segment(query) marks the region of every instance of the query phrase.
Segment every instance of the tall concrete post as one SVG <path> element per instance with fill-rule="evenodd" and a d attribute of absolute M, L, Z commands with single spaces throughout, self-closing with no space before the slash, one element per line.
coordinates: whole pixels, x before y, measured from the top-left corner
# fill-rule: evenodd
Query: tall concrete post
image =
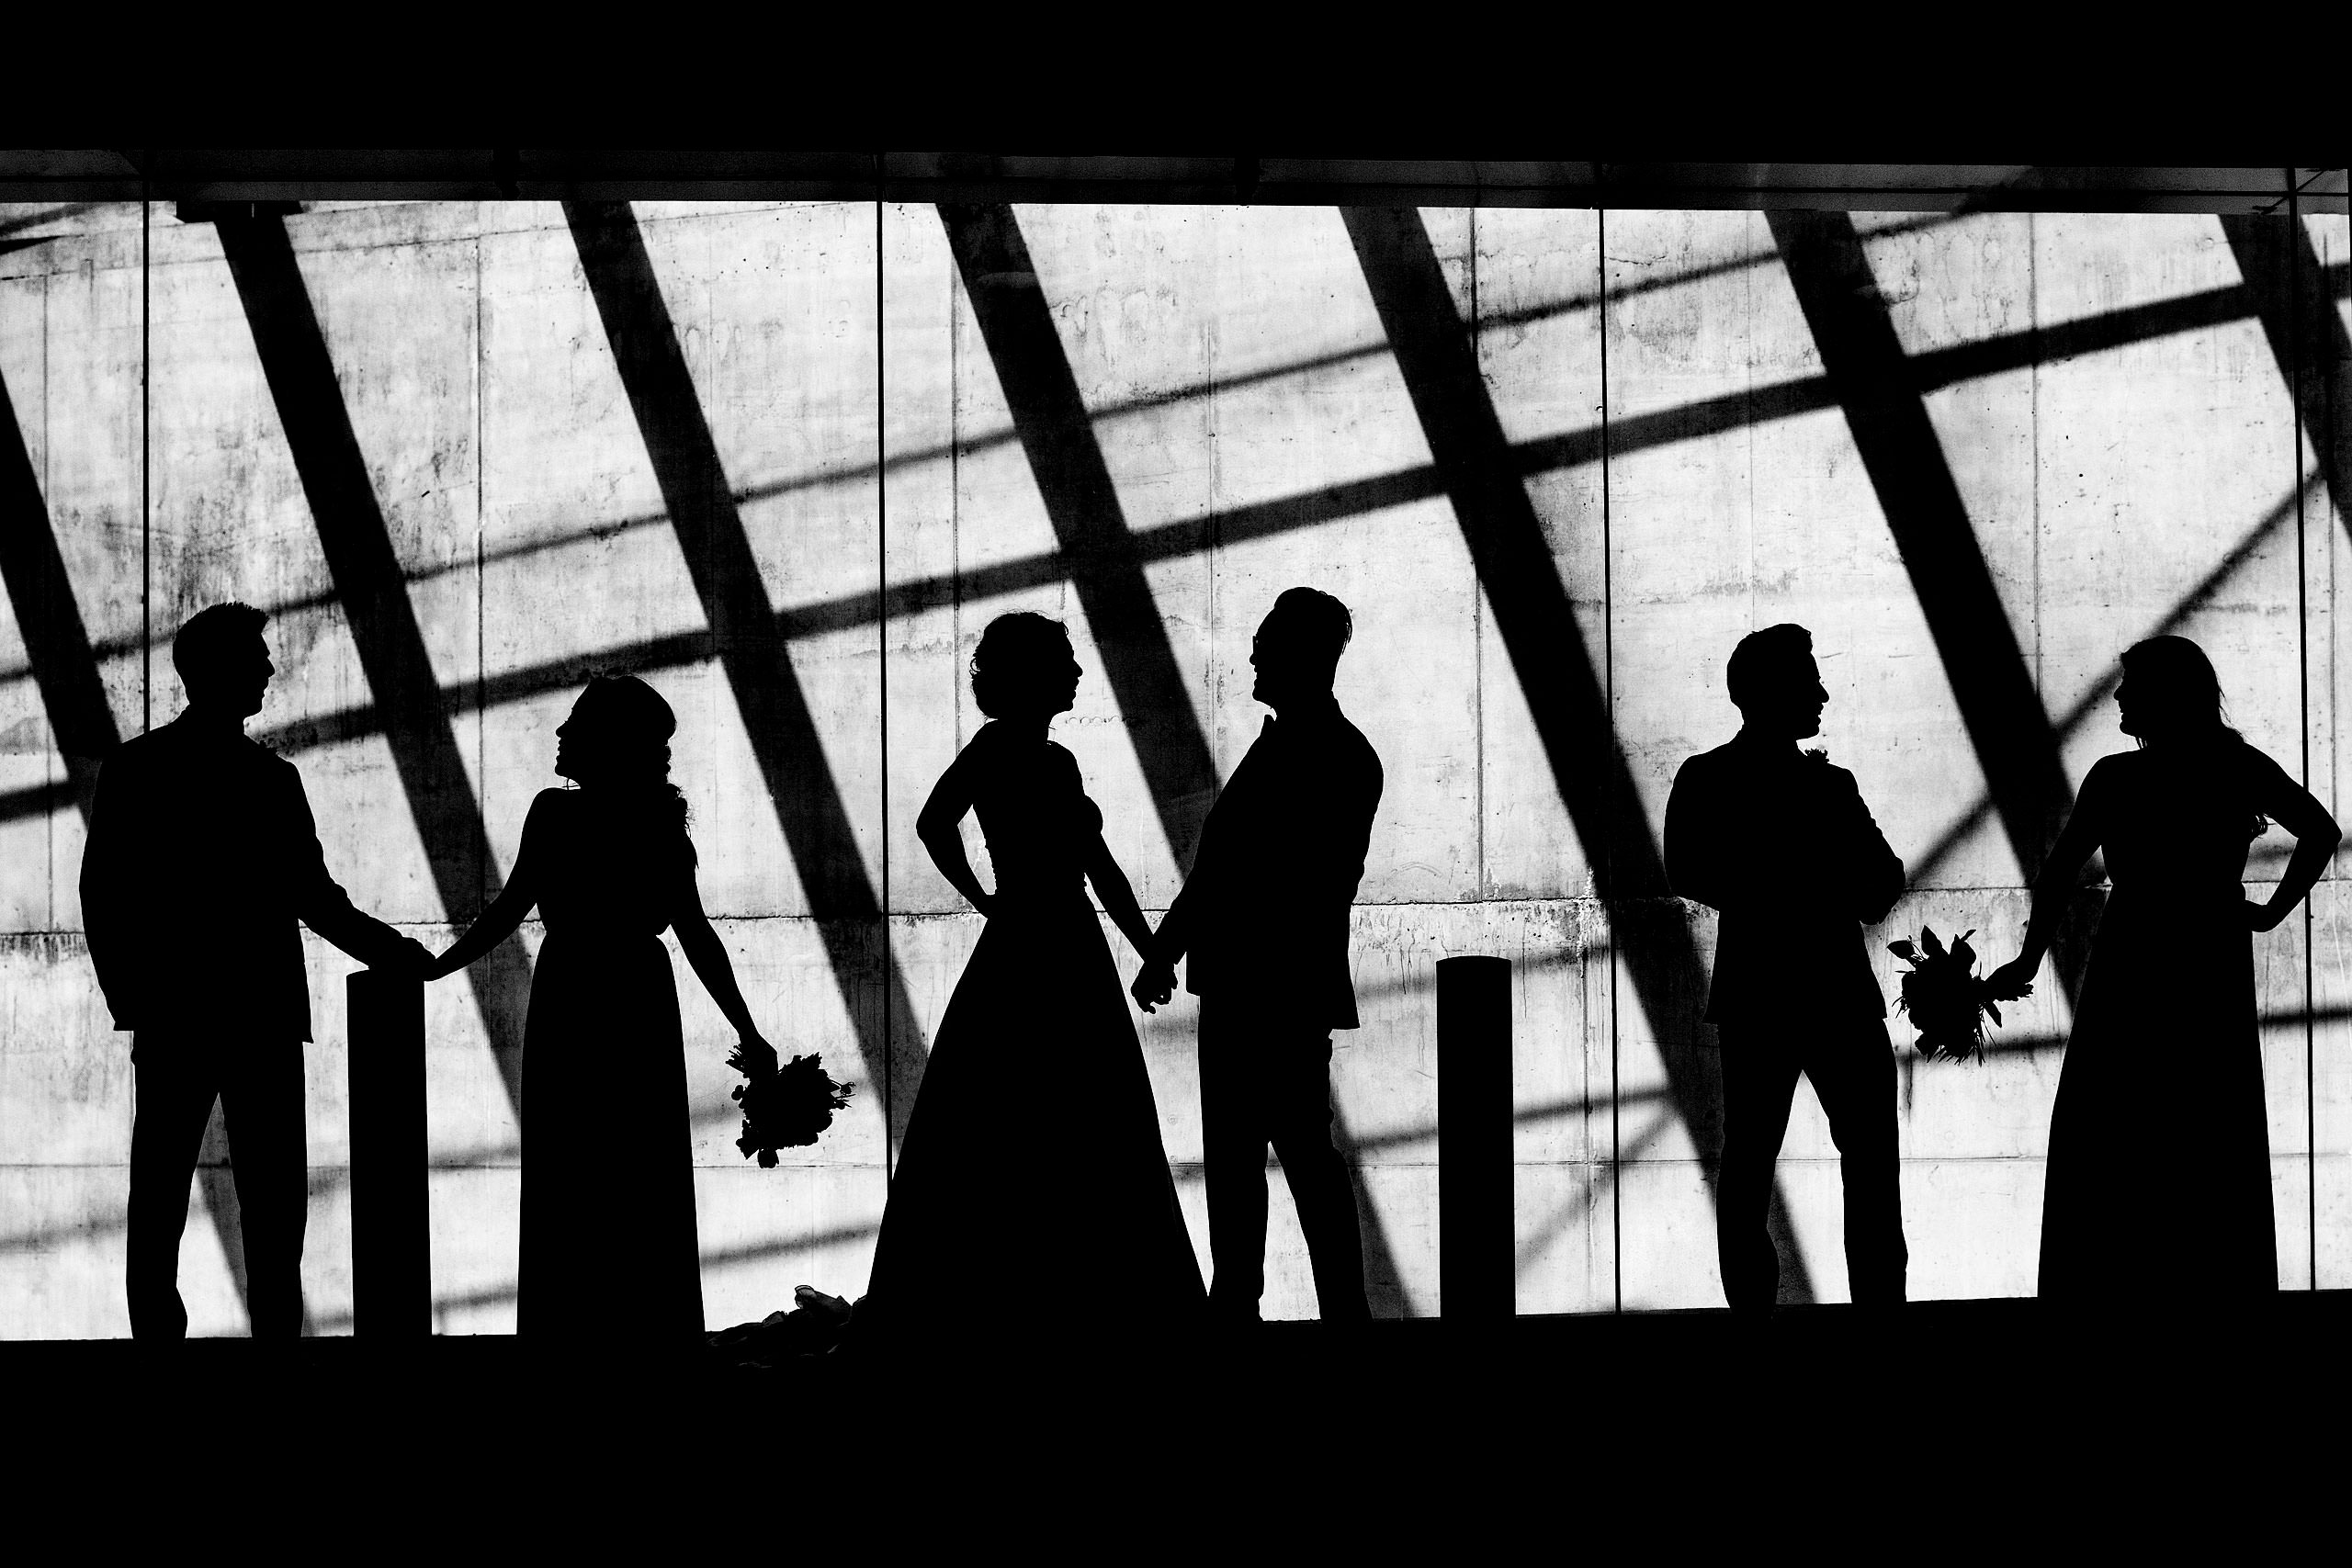
<path fill-rule="evenodd" d="M 1438 1073 L 1440 1274 L 1442 1317 L 1499 1324 L 1515 1314 L 1511 964 L 1506 958 L 1464 955 L 1438 962 Z"/>
<path fill-rule="evenodd" d="M 355 1332 L 377 1340 L 430 1335 L 432 1329 L 423 982 L 413 978 L 369 969 L 351 975 L 347 982 L 348 1059 Z"/>

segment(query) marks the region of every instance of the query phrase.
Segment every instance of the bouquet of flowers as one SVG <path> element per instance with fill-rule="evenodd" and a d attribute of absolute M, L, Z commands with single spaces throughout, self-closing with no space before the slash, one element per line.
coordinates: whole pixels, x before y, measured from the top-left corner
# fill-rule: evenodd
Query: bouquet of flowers
<path fill-rule="evenodd" d="M 746 1068 L 747 1081 L 733 1089 L 732 1096 L 745 1114 L 737 1146 L 747 1158 L 755 1156 L 761 1168 L 773 1168 L 777 1165 L 777 1148 L 811 1145 L 830 1124 L 836 1111 L 846 1108 L 854 1085 L 836 1083 L 822 1070 L 820 1055 L 795 1055 L 788 1064 Z"/>
<path fill-rule="evenodd" d="M 1911 966 L 1902 978 L 1898 1009 L 1907 1013 L 1918 1032 L 1917 1049 L 1929 1059 L 1958 1060 L 1983 1056 L 1983 1020 L 1988 1016 L 1996 1026 L 2003 1021 L 1998 1006 L 1989 994 L 1986 980 L 1973 973 L 1976 955 L 1967 941 L 1973 929 L 1946 947 L 1930 928 L 1923 927 L 1917 945 L 1907 938 L 1889 943 L 1889 949 Z"/>

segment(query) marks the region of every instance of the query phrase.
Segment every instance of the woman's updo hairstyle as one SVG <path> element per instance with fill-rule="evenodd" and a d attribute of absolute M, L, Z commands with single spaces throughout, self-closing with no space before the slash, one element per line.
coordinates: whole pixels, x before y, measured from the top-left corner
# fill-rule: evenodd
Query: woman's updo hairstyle
<path fill-rule="evenodd" d="M 676 717 L 669 704 L 649 684 L 636 677 L 593 677 L 571 714 L 576 734 L 590 762 L 590 776 L 581 781 L 584 785 L 655 797 L 683 828 L 688 815 L 684 795 L 670 781 L 671 750 L 668 742 L 676 730 Z"/>
<path fill-rule="evenodd" d="M 997 617 L 987 626 L 972 658 L 969 671 L 974 701 L 982 713 L 994 719 L 1051 707 L 1066 683 L 1074 657 L 1065 625 L 1032 612 L 1016 612 Z"/>

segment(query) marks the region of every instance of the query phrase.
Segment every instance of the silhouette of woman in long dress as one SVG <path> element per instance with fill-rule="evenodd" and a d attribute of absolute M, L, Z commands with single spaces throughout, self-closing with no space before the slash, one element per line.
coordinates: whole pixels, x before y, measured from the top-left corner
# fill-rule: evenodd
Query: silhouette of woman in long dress
<path fill-rule="evenodd" d="M 499 897 L 435 964 L 435 977 L 469 964 L 511 934 L 536 904 L 547 928 L 534 974 L 526 1027 L 518 1331 L 532 1336 L 619 1332 L 660 1342 L 700 1334 L 704 1327 L 683 1039 L 676 984 L 661 932 L 673 925 L 688 961 L 741 1038 L 731 1062 L 774 1064 L 774 1053 L 752 1023 L 726 953 L 701 906 L 684 798 L 667 778 L 674 714 L 652 687 L 631 677 L 592 680 L 560 730 L 555 770 L 580 787 L 542 791 L 529 809 L 513 872 Z"/>
<path fill-rule="evenodd" d="M 2141 746 L 2096 763 L 2037 883 L 2023 952 L 1988 978 L 1996 997 L 2023 995 L 2040 964 L 2090 853 L 2102 850 L 2112 889 L 2097 931 L 2064 1062 L 2049 1138 L 2040 1265 L 2041 1295 L 2083 1304 L 2184 1295 L 2244 1303 L 2277 1288 L 2277 1258 L 2251 933 L 2277 927 L 2311 889 L 2341 841 L 2337 824 L 2317 800 L 2224 722 L 2218 678 L 2202 650 L 2184 637 L 2162 637 L 2139 643 L 2123 654 L 2120 724 Z M 2296 848 L 2271 898 L 2257 905 L 2241 886 L 2251 840 L 2264 830 L 2266 816 L 2296 836 Z"/>
<path fill-rule="evenodd" d="M 1167 1165 L 1156 1107 L 1125 991 L 1085 888 L 1090 880 L 1113 920 L 1138 952 L 1149 952 L 1150 933 L 1070 753 L 1048 739 L 1050 719 L 1072 706 L 1080 672 L 1061 624 L 1025 612 L 999 617 L 987 628 L 971 664 L 975 702 L 990 716 L 942 776 L 918 819 L 918 832 L 942 873 L 988 920 L 937 1030 L 887 1201 L 867 1296 L 858 1306 L 854 1333 L 864 1344 L 884 1337 L 905 1348 L 968 1339 L 1173 1326 L 1201 1312 L 1205 1293 Z M 975 875 L 957 828 L 966 812 L 978 812 L 997 883 L 992 893 Z M 1057 1302 L 1052 1323 L 1029 1317 L 1042 1292 Z"/>

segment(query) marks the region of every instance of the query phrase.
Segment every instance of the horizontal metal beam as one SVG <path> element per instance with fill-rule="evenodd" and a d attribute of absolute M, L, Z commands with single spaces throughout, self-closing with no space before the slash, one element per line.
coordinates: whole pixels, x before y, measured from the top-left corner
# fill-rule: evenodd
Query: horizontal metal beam
<path fill-rule="evenodd" d="M 414 149 L 180 149 L 147 150 L 0 150 L 0 199 L 263 201 L 317 199 L 887 199 L 914 202 L 1102 202 L 1383 206 L 2142 211 L 2250 213 L 2281 210 L 2291 186 L 2309 213 L 2346 211 L 2345 168 L 2222 165 L 2058 165 L 1894 163 L 1615 163 L 1517 157 L 1272 156 L 1262 153 L 1033 154 L 894 150 Z"/>

